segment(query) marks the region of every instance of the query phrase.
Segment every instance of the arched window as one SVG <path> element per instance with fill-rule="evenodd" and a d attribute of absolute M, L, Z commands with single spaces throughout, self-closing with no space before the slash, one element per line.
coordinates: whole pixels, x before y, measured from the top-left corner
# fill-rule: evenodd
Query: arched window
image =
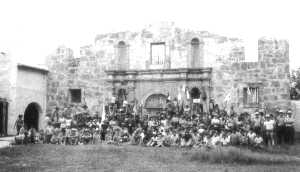
<path fill-rule="evenodd" d="M 199 67 L 198 64 L 199 66 L 198 62 L 200 57 L 200 42 L 198 38 L 193 38 L 191 41 L 191 57 L 190 66 L 193 67 Z"/>
<path fill-rule="evenodd" d="M 129 68 L 129 64 L 128 49 L 128 45 L 123 41 L 119 41 L 117 45 L 117 54 L 118 66 L 119 70 L 127 70 Z"/>

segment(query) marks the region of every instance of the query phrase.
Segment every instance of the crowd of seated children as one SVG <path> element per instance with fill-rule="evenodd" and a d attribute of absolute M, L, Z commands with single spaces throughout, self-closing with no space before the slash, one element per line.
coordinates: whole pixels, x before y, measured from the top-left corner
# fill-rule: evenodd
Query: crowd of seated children
<path fill-rule="evenodd" d="M 129 143 L 135 145 L 140 145 L 152 147 L 168 147 L 172 146 L 183 147 L 193 147 L 195 148 L 204 146 L 211 147 L 218 146 L 239 145 L 256 147 L 271 146 L 284 143 L 293 144 L 294 125 L 294 121 L 291 115 L 291 111 L 278 110 L 274 113 L 267 113 L 262 110 L 256 110 L 254 114 L 245 113 L 236 113 L 233 108 L 229 112 L 220 109 L 215 105 L 207 112 L 192 112 L 187 104 L 183 109 L 175 108 L 171 101 L 167 101 L 167 108 L 153 115 L 147 114 L 142 115 L 131 112 L 129 107 L 123 106 L 107 113 L 106 119 L 102 120 L 96 117 L 91 117 L 87 111 L 67 116 L 65 112 L 59 113 L 59 108 L 56 108 L 55 115 L 47 124 L 46 128 L 38 133 L 33 127 L 28 130 L 23 126 L 20 129 L 19 133 L 15 138 L 18 144 L 36 143 L 72 145 L 85 144 L 95 144 L 99 143 L 116 144 Z"/>

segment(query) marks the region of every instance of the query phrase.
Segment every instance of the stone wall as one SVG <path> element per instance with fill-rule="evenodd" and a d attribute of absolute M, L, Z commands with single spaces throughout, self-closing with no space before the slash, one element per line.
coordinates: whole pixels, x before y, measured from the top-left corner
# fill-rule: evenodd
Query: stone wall
<path fill-rule="evenodd" d="M 289 46 L 287 41 L 261 38 L 258 42 L 258 52 L 259 58 L 258 62 L 247 62 L 235 63 L 227 65 L 223 65 L 213 70 L 213 80 L 212 78 L 213 92 L 214 96 L 219 104 L 226 106 L 226 102 L 224 102 L 225 97 L 228 96 L 227 108 L 232 104 L 242 110 L 254 110 L 255 108 L 265 106 L 266 108 L 271 110 L 277 107 L 287 109 L 290 105 L 289 93 L 290 89 L 289 84 Z M 251 107 L 243 104 L 243 89 L 250 86 L 259 87 L 259 99 L 260 105 Z"/>
<path fill-rule="evenodd" d="M 104 81 L 106 78 L 104 71 L 106 68 L 108 63 L 105 59 L 101 57 L 97 57 L 92 53 L 88 53 L 80 52 L 82 53 L 80 58 L 76 58 L 70 53 L 65 56 L 61 56 L 53 55 L 48 57 L 48 67 L 50 72 L 48 78 L 47 107 L 47 113 L 51 113 L 55 106 L 66 107 L 72 104 L 75 105 L 80 105 L 87 104 L 91 111 L 95 113 L 100 111 L 101 106 L 105 100 L 105 97 L 108 97 L 107 93 L 105 90 L 107 85 Z M 82 98 L 80 103 L 70 103 L 70 94 L 69 89 L 81 89 Z M 90 50 L 85 47 L 84 51 Z"/>
<path fill-rule="evenodd" d="M 165 63 L 160 68 L 170 69 L 191 67 L 189 62 L 193 62 L 191 59 L 192 38 L 198 38 L 200 43 L 198 59 L 196 67 L 208 67 L 217 66 L 226 63 L 230 63 L 244 60 L 244 50 L 242 41 L 235 38 L 228 38 L 210 33 L 205 31 L 194 31 L 180 28 L 175 26 L 174 23 L 163 23 L 159 25 L 151 25 L 140 31 L 136 32 L 127 31 L 123 32 L 103 34 L 96 36 L 94 45 L 84 46 L 81 48 L 80 57 L 74 57 L 71 52 L 64 55 L 55 53 L 49 56 L 47 62 L 50 73 L 48 79 L 48 94 L 47 98 L 48 102 L 48 114 L 56 106 L 64 107 L 70 105 L 70 101 L 69 88 L 81 88 L 83 93 L 82 96 L 82 103 L 78 104 L 87 104 L 91 111 L 95 112 L 100 110 L 103 103 L 108 101 L 111 94 L 112 85 L 106 82 L 107 75 L 105 73 L 106 70 L 116 70 L 120 69 L 120 64 L 118 60 L 118 43 L 123 40 L 127 48 L 127 56 L 129 60 L 128 66 L 122 66 L 121 69 L 140 70 L 151 69 L 150 61 L 151 51 L 151 43 L 165 42 L 166 48 L 166 54 Z M 68 48 L 59 47 L 66 50 L 62 52 L 67 52 Z"/>
<path fill-rule="evenodd" d="M 200 45 L 199 47 L 200 51 L 198 56 L 199 60 L 197 67 L 211 67 L 231 61 L 242 61 L 245 59 L 243 43 L 241 40 L 234 38 L 229 38 L 217 35 L 204 31 L 194 31 L 180 28 L 175 26 L 174 23 L 165 23 L 158 25 L 151 25 L 139 32 L 128 32 L 130 31 L 98 35 L 95 40 L 95 47 L 97 55 L 111 61 L 111 66 L 108 66 L 109 69 L 116 70 L 117 69 L 117 60 L 116 56 L 117 52 L 117 46 L 120 41 L 124 41 L 128 47 L 129 61 L 129 69 L 146 69 L 151 68 L 150 64 L 151 48 L 151 43 L 161 42 L 165 42 L 166 50 L 165 48 L 166 55 L 164 68 L 184 68 L 192 66 L 191 62 L 192 50 L 192 46 L 191 41 L 195 38 L 199 40 Z"/>

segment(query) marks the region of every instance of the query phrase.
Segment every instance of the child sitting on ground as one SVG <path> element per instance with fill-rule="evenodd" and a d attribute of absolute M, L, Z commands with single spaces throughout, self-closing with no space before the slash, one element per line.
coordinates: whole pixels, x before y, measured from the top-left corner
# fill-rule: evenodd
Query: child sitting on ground
<path fill-rule="evenodd" d="M 121 132 L 120 141 L 122 143 L 131 141 L 130 140 L 130 136 L 127 128 L 124 128 Z"/>
<path fill-rule="evenodd" d="M 25 129 L 23 124 L 19 131 L 19 134 L 15 136 L 15 143 L 18 144 L 24 144 L 25 134 Z"/>
<path fill-rule="evenodd" d="M 59 128 L 55 128 L 53 132 L 53 134 L 51 138 L 51 141 L 49 141 L 53 144 L 59 144 L 59 135 L 60 129 Z"/>
<path fill-rule="evenodd" d="M 73 145 L 77 145 L 78 143 L 79 137 L 78 130 L 76 128 L 72 128 L 70 131 L 70 132 L 67 138 L 68 142 L 67 144 Z"/>
<path fill-rule="evenodd" d="M 81 143 L 85 144 L 89 144 L 92 140 L 92 135 L 89 129 L 85 128 L 83 131 L 82 135 L 81 136 Z"/>
<path fill-rule="evenodd" d="M 35 144 L 36 142 L 36 132 L 35 128 L 30 128 L 28 132 L 29 143 L 31 143 Z"/>
<path fill-rule="evenodd" d="M 45 134 L 43 129 L 41 129 L 38 133 L 38 139 L 37 143 L 44 143 L 44 134 Z"/>

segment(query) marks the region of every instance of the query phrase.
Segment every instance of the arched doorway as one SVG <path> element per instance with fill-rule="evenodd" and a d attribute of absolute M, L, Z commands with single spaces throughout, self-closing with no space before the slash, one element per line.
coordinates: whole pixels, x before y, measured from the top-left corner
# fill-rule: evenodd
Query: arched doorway
<path fill-rule="evenodd" d="M 24 114 L 24 123 L 26 128 L 27 126 L 27 129 L 34 128 L 35 128 L 37 131 L 39 127 L 38 123 L 39 125 L 39 116 L 41 112 L 41 107 L 36 103 L 30 103 L 26 108 Z"/>
<path fill-rule="evenodd" d="M 166 103 L 167 96 L 166 96 L 163 94 L 153 94 L 151 95 L 146 99 L 145 104 L 145 108 L 147 109 L 148 113 L 153 114 L 157 114 L 155 113 L 159 112 L 165 107 Z"/>

